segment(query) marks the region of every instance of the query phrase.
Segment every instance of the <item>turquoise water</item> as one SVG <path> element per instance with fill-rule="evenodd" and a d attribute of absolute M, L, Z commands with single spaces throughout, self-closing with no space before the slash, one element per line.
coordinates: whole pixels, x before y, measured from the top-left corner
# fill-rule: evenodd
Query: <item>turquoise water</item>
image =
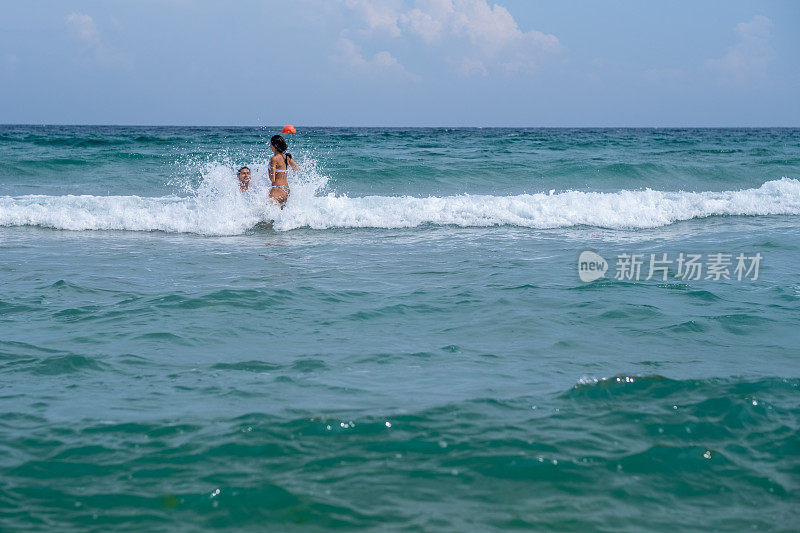
<path fill-rule="evenodd" d="M 265 144 L 273 129 L 0 126 L 0 491 L 0 530 L 195 530 L 202 529 L 481 531 L 508 528 L 571 531 L 793 531 L 800 497 L 800 130 L 303 129 L 288 142 L 303 171 L 289 178 L 293 194 L 283 212 L 267 204 Z M 683 254 L 732 254 L 729 279 L 683 279 L 671 264 L 668 279 L 615 279 L 615 264 L 620 254 Z M 589 249 L 610 263 L 606 277 L 585 284 L 579 277 L 578 256 Z M 762 256 L 757 280 L 733 274 L 738 253 Z M 253 190 L 239 194 L 234 171 L 243 163 L 253 168 Z"/>

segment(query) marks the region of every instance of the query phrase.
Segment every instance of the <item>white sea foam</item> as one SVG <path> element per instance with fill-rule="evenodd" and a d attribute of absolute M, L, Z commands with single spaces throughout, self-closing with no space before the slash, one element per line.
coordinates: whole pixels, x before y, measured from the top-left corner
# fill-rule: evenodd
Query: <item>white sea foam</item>
<path fill-rule="evenodd" d="M 333 193 L 320 195 L 327 179 L 312 167 L 291 178 L 292 198 L 283 211 L 267 201 L 266 169 L 256 165 L 252 166 L 254 177 L 251 191 L 245 194 L 239 192 L 232 167 L 210 163 L 200 184 L 188 197 L 91 196 L 34 196 L 0 197 L 0 226 L 30 225 L 70 230 L 127 230 L 193 233 L 208 235 L 232 235 L 244 233 L 261 222 L 272 222 L 274 229 L 281 231 L 304 227 L 317 229 L 336 228 L 399 228 L 425 225 L 490 226 L 507 225 L 537 228 L 556 228 L 582 225 L 623 229 L 653 228 L 689 219 L 726 215 L 800 215 L 800 180 L 785 178 L 766 182 L 760 188 L 717 192 L 670 192 L 646 189 L 611 192 L 568 191 L 504 196 L 482 195 L 462 195 L 435 197 L 387 196 L 350 197 Z"/>

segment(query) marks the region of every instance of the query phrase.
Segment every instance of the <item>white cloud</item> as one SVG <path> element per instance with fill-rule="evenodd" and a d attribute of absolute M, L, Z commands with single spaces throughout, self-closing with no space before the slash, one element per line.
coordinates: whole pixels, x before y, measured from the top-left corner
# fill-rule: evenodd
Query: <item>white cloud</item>
<path fill-rule="evenodd" d="M 440 44 L 447 40 L 456 40 L 466 46 L 461 46 L 465 53 L 463 59 L 456 62 L 462 66 L 461 72 L 487 74 L 489 68 L 496 64 L 507 70 L 516 71 L 533 68 L 545 57 L 560 50 L 562 45 L 556 36 L 535 30 L 522 31 L 514 18 L 507 9 L 497 4 L 490 5 L 486 0 L 417 0 L 414 8 L 407 9 L 405 2 L 385 0 L 346 0 L 347 7 L 357 10 L 367 27 L 367 34 L 381 32 L 393 37 L 405 35 L 417 37 L 429 45 Z"/>
<path fill-rule="evenodd" d="M 364 74 L 379 76 L 393 75 L 409 79 L 417 79 L 417 76 L 407 71 L 403 65 L 388 51 L 381 51 L 375 54 L 370 59 L 365 58 L 359 46 L 351 40 L 346 38 L 341 38 L 337 45 L 337 52 L 330 58 L 333 62 L 351 70 Z"/>
<path fill-rule="evenodd" d="M 734 30 L 738 38 L 738 42 L 728 50 L 723 57 L 709 60 L 706 65 L 713 70 L 721 73 L 726 77 L 742 83 L 758 78 L 763 78 L 766 73 L 767 66 L 774 55 L 774 51 L 770 42 L 772 22 L 767 17 L 758 15 L 749 22 L 738 23 Z"/>
<path fill-rule="evenodd" d="M 126 57 L 118 51 L 111 47 L 102 40 L 96 24 L 92 17 L 86 14 L 73 13 L 65 18 L 65 23 L 72 36 L 83 45 L 88 56 L 92 59 L 102 64 L 129 67 L 130 63 Z"/>
<path fill-rule="evenodd" d="M 404 20 L 410 32 L 420 36 L 425 42 L 430 43 L 436 42 L 440 39 L 443 27 L 442 22 L 429 14 L 418 9 L 413 9 L 406 14 Z"/>
<path fill-rule="evenodd" d="M 359 13 L 366 24 L 370 32 L 379 31 L 387 32 L 391 36 L 395 37 L 400 35 L 401 31 L 398 25 L 398 20 L 397 3 L 387 0 L 346 0 L 345 5 L 349 8 Z"/>
<path fill-rule="evenodd" d="M 559 40 L 554 36 L 534 30 L 526 32 L 521 31 L 516 21 L 507 9 L 498 5 L 489 6 L 486 0 L 452 0 L 450 3 L 453 8 L 447 25 L 452 33 L 458 36 L 466 37 L 488 55 L 493 55 L 508 47 L 529 45 L 535 48 L 548 51 L 558 48 Z"/>
<path fill-rule="evenodd" d="M 466 75 L 475 74 L 486 76 L 489 74 L 485 65 L 482 61 L 474 60 L 464 56 L 460 64 L 460 69 L 461 73 Z"/>
<path fill-rule="evenodd" d="M 92 45 L 96 45 L 100 43 L 99 35 L 93 19 L 88 15 L 84 14 L 72 13 L 66 19 L 66 23 L 73 36 L 86 43 Z"/>

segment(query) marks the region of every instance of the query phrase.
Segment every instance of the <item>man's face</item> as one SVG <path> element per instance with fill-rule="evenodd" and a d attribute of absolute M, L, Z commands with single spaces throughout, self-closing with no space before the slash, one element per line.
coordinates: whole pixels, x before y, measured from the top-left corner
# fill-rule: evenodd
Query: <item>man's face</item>
<path fill-rule="evenodd" d="M 250 170 L 246 169 L 242 169 L 238 174 L 238 177 L 239 181 L 243 184 L 249 183 L 251 176 Z"/>

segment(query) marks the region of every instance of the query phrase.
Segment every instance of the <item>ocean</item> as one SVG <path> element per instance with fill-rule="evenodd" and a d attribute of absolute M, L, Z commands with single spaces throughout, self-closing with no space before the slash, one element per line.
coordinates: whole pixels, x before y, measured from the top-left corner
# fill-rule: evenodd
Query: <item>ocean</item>
<path fill-rule="evenodd" d="M 800 484 L 800 129 L 484 129 L 300 128 L 286 140 L 302 171 L 288 176 L 292 194 L 284 211 L 268 203 L 268 141 L 278 128 L 67 126 L 0 126 L 0 529 L 7 531 L 269 530 L 482 531 L 517 529 L 552 531 L 797 531 Z M 241 194 L 234 173 L 243 164 L 253 169 L 251 191 Z"/>

